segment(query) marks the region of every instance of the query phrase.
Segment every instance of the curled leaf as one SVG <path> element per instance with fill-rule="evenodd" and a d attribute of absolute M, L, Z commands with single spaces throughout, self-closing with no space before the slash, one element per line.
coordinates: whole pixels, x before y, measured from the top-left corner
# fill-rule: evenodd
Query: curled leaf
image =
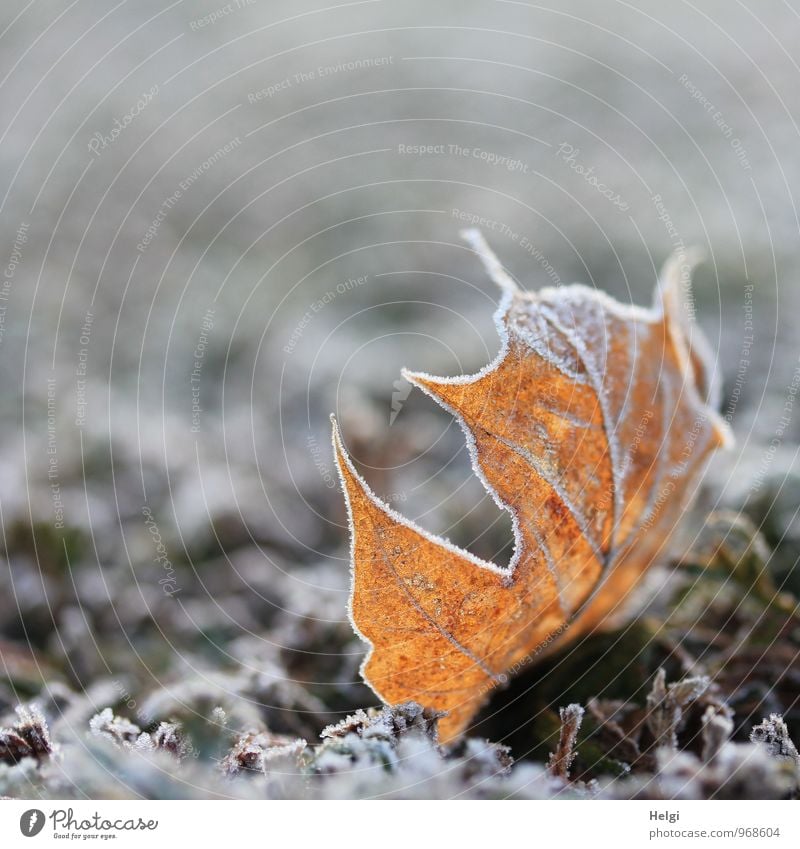
<path fill-rule="evenodd" d="M 651 309 L 623 305 L 583 284 L 526 293 L 515 285 L 477 232 L 468 232 L 467 237 L 504 294 L 495 318 L 502 344 L 495 361 L 475 375 L 444 378 L 404 371 L 404 376 L 452 413 L 464 429 L 475 472 L 495 501 L 512 516 L 516 549 L 507 569 L 482 560 L 417 526 L 380 500 L 357 473 L 334 422 L 334 448 L 350 516 L 353 578 L 351 612 L 355 630 L 371 647 L 361 672 L 367 682 L 390 705 L 412 700 L 447 713 L 438 726 L 444 743 L 460 735 L 490 692 L 512 672 L 533 660 L 556 639 L 571 638 L 603 625 L 613 616 L 643 572 L 662 554 L 711 452 L 729 442 L 728 428 L 713 408 L 712 366 L 704 340 L 691 321 L 687 289 L 690 264 L 676 257 L 666 265 Z"/>

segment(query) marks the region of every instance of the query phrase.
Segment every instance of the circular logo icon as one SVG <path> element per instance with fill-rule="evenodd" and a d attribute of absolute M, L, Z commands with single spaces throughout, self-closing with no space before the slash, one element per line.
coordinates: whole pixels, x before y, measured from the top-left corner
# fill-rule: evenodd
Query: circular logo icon
<path fill-rule="evenodd" d="M 31 809 L 24 812 L 20 818 L 20 829 L 23 835 L 30 837 L 38 835 L 43 829 L 45 822 L 45 815 L 41 810 L 35 809 Z"/>

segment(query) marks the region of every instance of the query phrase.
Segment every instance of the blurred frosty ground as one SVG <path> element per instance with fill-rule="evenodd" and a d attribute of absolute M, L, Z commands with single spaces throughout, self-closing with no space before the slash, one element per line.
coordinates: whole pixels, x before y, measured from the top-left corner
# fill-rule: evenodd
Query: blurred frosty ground
<path fill-rule="evenodd" d="M 453 375 L 482 367 L 498 349 L 492 316 L 498 294 L 457 234 L 465 224 L 479 224 L 509 270 L 528 288 L 582 280 L 628 302 L 649 303 L 658 267 L 675 247 L 700 245 L 709 254 L 695 281 L 695 312 L 719 357 L 726 412 L 739 440 L 734 454 L 715 461 L 702 505 L 745 509 L 778 548 L 768 565 L 777 584 L 800 589 L 793 571 L 797 541 L 798 345 L 798 104 L 800 13 L 790 4 L 613 2 L 406 2 L 142 1 L 57 3 L 8 0 L 0 12 L 0 210 L 3 277 L 0 283 L 0 501 L 4 554 L 0 562 L 0 705 L 4 711 L 36 696 L 60 716 L 68 693 L 84 693 L 78 728 L 108 705 L 144 727 L 179 714 L 185 723 L 223 707 L 239 724 L 310 739 L 349 710 L 376 702 L 356 675 L 363 648 L 346 622 L 347 554 L 343 507 L 329 448 L 328 412 L 337 411 L 354 457 L 377 492 L 406 514 L 487 558 L 509 559 L 509 526 L 471 473 L 461 433 L 445 414 L 398 379 L 402 366 Z M 753 724 L 770 710 L 797 713 L 792 690 L 750 703 Z M 793 668 L 792 634 L 785 635 L 785 670 Z M 534 746 L 523 734 L 519 758 Z"/>

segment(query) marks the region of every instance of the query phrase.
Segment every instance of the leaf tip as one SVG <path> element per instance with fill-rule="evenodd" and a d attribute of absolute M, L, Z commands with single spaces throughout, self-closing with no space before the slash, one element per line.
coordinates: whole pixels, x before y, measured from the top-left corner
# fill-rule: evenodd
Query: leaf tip
<path fill-rule="evenodd" d="M 336 466 L 338 470 L 343 492 L 348 509 L 349 521 L 352 529 L 352 510 L 357 506 L 363 509 L 371 503 L 380 510 L 385 512 L 387 508 L 372 492 L 369 486 L 364 479 L 358 472 L 345 446 L 339 426 L 335 416 L 331 414 L 333 451 Z"/>
<path fill-rule="evenodd" d="M 658 305 L 663 313 L 670 316 L 674 319 L 678 319 L 682 309 L 685 314 L 690 312 L 692 293 L 691 281 L 695 269 L 707 260 L 707 251 L 699 245 L 688 249 L 674 251 L 663 265 L 658 281 L 657 292 Z M 684 318 L 681 324 L 686 323 Z"/>
<path fill-rule="evenodd" d="M 406 368 L 401 368 L 401 377 L 418 388 L 424 388 L 428 383 L 435 382 L 437 378 L 422 372 L 416 372 Z"/>
<path fill-rule="evenodd" d="M 716 447 L 725 450 L 733 448 L 735 444 L 735 439 L 731 428 L 726 420 L 719 415 L 715 415 L 713 426 L 714 434 L 716 441 Z"/>
<path fill-rule="evenodd" d="M 332 442 L 337 461 L 342 460 L 348 462 L 349 458 L 343 442 L 340 428 L 335 414 L 331 412 L 330 417 L 332 433 Z"/>
<path fill-rule="evenodd" d="M 441 404 L 443 403 L 452 410 L 458 406 L 456 402 L 457 398 L 455 390 L 463 389 L 452 381 L 453 379 L 438 377 L 422 372 L 413 372 L 407 369 L 403 369 L 402 374 L 407 381 Z M 458 397 L 464 393 L 459 390 Z"/>
<path fill-rule="evenodd" d="M 715 356 L 702 333 L 695 328 L 695 307 L 692 289 L 692 275 L 695 268 L 707 259 L 707 251 L 701 247 L 694 247 L 685 250 L 675 251 L 664 264 L 657 284 L 655 309 L 659 312 L 671 338 L 681 365 L 682 372 L 698 392 L 703 403 L 711 408 L 712 428 L 715 447 L 725 449 L 732 447 L 734 443 L 733 435 L 728 423 L 716 411 L 720 403 L 720 385 Z"/>
<path fill-rule="evenodd" d="M 329 418 L 331 425 L 331 433 L 334 450 L 337 454 L 341 446 L 341 436 L 335 413 L 330 413 Z"/>
<path fill-rule="evenodd" d="M 339 426 L 335 414 L 331 413 L 330 417 L 332 432 L 332 442 L 335 462 L 338 469 L 345 493 L 347 495 L 348 488 L 347 484 L 348 472 L 354 476 L 354 471 L 348 454 L 344 446 Z"/>
<path fill-rule="evenodd" d="M 460 235 L 480 258 L 488 275 L 500 288 L 505 293 L 520 293 L 521 289 L 513 278 L 509 275 L 496 255 L 489 246 L 481 232 L 474 228 L 469 228 L 460 231 Z"/>

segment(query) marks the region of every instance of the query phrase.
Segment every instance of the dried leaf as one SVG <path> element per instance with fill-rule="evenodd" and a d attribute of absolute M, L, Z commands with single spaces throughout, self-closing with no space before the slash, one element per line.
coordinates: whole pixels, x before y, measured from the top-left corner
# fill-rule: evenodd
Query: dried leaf
<path fill-rule="evenodd" d="M 713 763 L 732 736 L 734 729 L 734 724 L 731 712 L 715 705 L 709 705 L 704 712 L 702 719 L 702 761 L 709 763 Z"/>
<path fill-rule="evenodd" d="M 139 738 L 142 733 L 141 728 L 127 718 L 116 716 L 110 707 L 106 707 L 101 712 L 94 715 L 89 722 L 90 731 L 93 735 L 102 737 L 120 746 L 132 746 Z"/>
<path fill-rule="evenodd" d="M 54 748 L 51 740 L 49 727 L 43 715 L 37 706 L 31 705 L 27 707 L 21 706 L 16 707 L 17 722 L 9 728 L 0 728 L 0 762 L 12 765 L 17 764 L 25 758 L 32 758 L 39 762 L 53 754 Z"/>
<path fill-rule="evenodd" d="M 647 697 L 647 724 L 651 732 L 656 747 L 665 747 L 672 751 L 677 751 L 677 731 L 682 719 L 686 707 L 700 696 L 708 689 L 710 682 L 706 676 L 689 677 L 677 682 L 667 685 L 664 668 L 660 668 L 655 677 L 651 691 Z"/>
<path fill-rule="evenodd" d="M 676 256 L 664 270 L 653 309 L 625 306 L 582 284 L 526 294 L 515 286 L 477 232 L 466 234 L 504 294 L 495 320 L 503 343 L 496 359 L 478 374 L 444 379 L 410 372 L 403 375 L 455 415 L 465 431 L 475 473 L 513 521 L 516 551 L 507 569 L 484 561 L 415 525 L 377 498 L 354 469 L 334 422 L 334 447 L 350 516 L 353 578 L 351 610 L 354 627 L 371 648 L 361 671 L 366 681 L 389 705 L 411 700 L 449 713 L 439 724 L 444 743 L 460 735 L 491 690 L 565 634 L 571 638 L 608 623 L 644 571 L 663 551 L 710 453 L 730 440 L 726 425 L 713 409 L 710 362 L 700 332 L 691 324 L 685 290 L 689 265 Z"/>
<path fill-rule="evenodd" d="M 616 718 L 617 713 L 621 714 L 627 706 L 620 702 L 613 702 L 590 699 L 587 705 L 588 710 L 597 727 L 597 735 L 600 742 L 610 756 L 621 762 L 630 766 L 638 760 L 641 754 L 638 739 L 640 728 L 639 724 L 635 725 L 633 735 L 625 730 Z"/>
<path fill-rule="evenodd" d="M 234 746 L 221 762 L 221 769 L 227 776 L 234 776 L 244 772 L 258 772 L 267 775 L 273 764 L 285 765 L 287 761 L 299 765 L 301 757 L 308 747 L 305 740 L 298 738 L 293 739 L 284 735 L 274 735 L 267 731 L 249 731 L 238 736 Z"/>
<path fill-rule="evenodd" d="M 89 726 L 92 735 L 104 738 L 125 749 L 149 752 L 154 751 L 166 751 L 181 760 L 193 751 L 193 746 L 182 730 L 180 723 L 172 721 L 161 721 L 154 732 L 148 733 L 127 718 L 114 715 L 111 707 L 107 707 L 90 719 Z"/>
<path fill-rule="evenodd" d="M 548 769 L 554 777 L 568 780 L 570 775 L 570 768 L 576 756 L 575 746 L 585 710 L 579 704 L 571 704 L 564 708 L 560 708 L 561 729 L 556 752 L 551 753 L 548 764 Z"/>
<path fill-rule="evenodd" d="M 794 767 L 800 778 L 800 754 L 797 749 L 789 734 L 788 728 L 781 715 L 772 714 L 769 718 L 753 728 L 750 735 L 751 741 L 764 747 L 772 757 L 788 762 Z"/>

